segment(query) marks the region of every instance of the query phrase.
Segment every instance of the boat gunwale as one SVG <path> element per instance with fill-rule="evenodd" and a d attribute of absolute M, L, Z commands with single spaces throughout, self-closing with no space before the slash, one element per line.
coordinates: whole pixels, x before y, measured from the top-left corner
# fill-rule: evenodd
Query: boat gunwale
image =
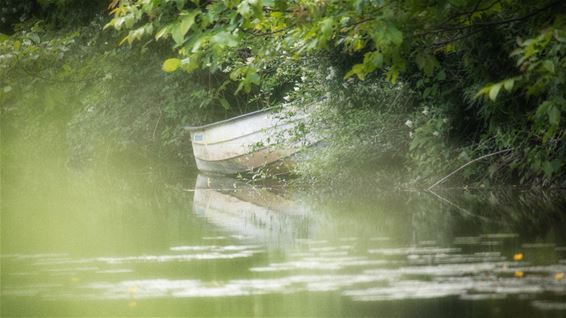
<path fill-rule="evenodd" d="M 265 131 L 267 128 L 260 128 L 260 129 L 241 135 L 222 140 L 210 142 L 197 142 L 193 140 L 192 142 L 193 144 L 202 145 L 215 145 L 239 139 L 255 134 Z M 299 121 L 304 118 L 298 118 L 285 122 L 279 126 L 277 125 L 270 127 L 269 128 L 278 127 L 282 127 L 284 126 L 291 125 Z"/>
<path fill-rule="evenodd" d="M 208 124 L 197 126 L 192 126 L 188 125 L 184 126 L 184 129 L 193 132 L 200 130 L 204 130 L 237 120 L 270 111 L 280 108 L 280 109 L 284 109 L 285 104 L 281 105 L 272 106 L 254 111 L 249 113 L 244 114 L 233 117 L 219 121 Z M 308 107 L 315 104 L 319 103 L 321 101 L 313 101 L 303 106 L 304 107 Z M 322 96 L 321 100 L 325 100 L 326 98 Z"/>
<path fill-rule="evenodd" d="M 222 125 L 230 122 L 237 121 L 243 118 L 250 117 L 259 114 L 271 111 L 277 108 L 279 106 L 273 106 L 271 107 L 270 107 L 258 110 L 248 113 L 240 115 L 223 120 L 204 125 L 198 126 L 185 126 L 184 129 L 193 132 L 201 130 L 206 130 L 206 129 Z"/>

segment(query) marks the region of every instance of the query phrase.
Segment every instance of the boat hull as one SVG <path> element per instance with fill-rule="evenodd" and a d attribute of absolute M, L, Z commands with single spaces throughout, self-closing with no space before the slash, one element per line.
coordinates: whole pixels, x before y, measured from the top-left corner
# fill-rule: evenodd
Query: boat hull
<path fill-rule="evenodd" d="M 298 151 L 292 150 L 274 150 L 264 149 L 260 151 L 234 158 L 223 160 L 212 161 L 195 158 L 198 170 L 206 172 L 212 172 L 224 174 L 235 174 L 254 170 L 262 167 L 271 166 L 275 166 L 277 169 L 288 170 L 287 168 L 293 164 L 292 155 Z"/>
<path fill-rule="evenodd" d="M 307 144 L 303 140 L 298 142 L 292 132 L 296 126 L 304 122 L 307 117 L 303 114 L 295 114 L 291 116 L 281 116 L 267 109 L 240 116 L 224 121 L 200 127 L 186 127 L 190 132 L 194 156 L 197 166 L 200 171 L 224 174 L 235 174 L 249 171 L 277 163 L 281 163 L 280 170 L 289 165 L 293 155 Z"/>

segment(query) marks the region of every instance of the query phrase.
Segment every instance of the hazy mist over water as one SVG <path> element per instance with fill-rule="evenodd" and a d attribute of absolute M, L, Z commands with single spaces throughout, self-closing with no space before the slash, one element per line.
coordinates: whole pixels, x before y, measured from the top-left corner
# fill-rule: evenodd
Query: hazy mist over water
<path fill-rule="evenodd" d="M 125 153 L 118 157 L 77 167 L 69 165 L 67 149 L 52 140 L 50 145 L 15 138 L 2 147 L 1 316 L 158 316 L 354 316 L 401 317 L 562 317 L 566 312 L 566 232 L 565 201 L 563 193 L 437 191 L 439 193 L 380 191 L 365 186 L 364 190 L 309 193 L 253 186 L 235 179 L 202 175 L 165 162 L 156 162 Z"/>

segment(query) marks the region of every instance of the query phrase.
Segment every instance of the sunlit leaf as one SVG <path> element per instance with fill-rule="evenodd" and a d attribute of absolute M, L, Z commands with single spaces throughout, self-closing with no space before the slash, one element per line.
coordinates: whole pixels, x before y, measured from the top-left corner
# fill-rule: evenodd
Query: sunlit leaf
<path fill-rule="evenodd" d="M 502 83 L 496 83 L 491 86 L 489 90 L 489 95 L 488 95 L 491 100 L 494 101 L 496 100 L 502 86 Z"/>
<path fill-rule="evenodd" d="M 515 80 L 513 79 L 508 79 L 503 82 L 504 89 L 505 88 L 509 93 L 513 88 Z"/>
<path fill-rule="evenodd" d="M 211 41 L 223 47 L 225 46 L 230 47 L 234 47 L 238 45 L 238 42 L 236 37 L 232 34 L 228 32 L 224 31 L 222 31 L 212 36 Z"/>
<path fill-rule="evenodd" d="M 172 58 L 165 60 L 162 66 L 162 70 L 166 72 L 173 72 L 177 70 L 181 65 L 181 60 L 177 58 Z"/>
<path fill-rule="evenodd" d="M 169 27 L 169 26 L 163 28 L 155 34 L 155 39 L 158 40 L 170 32 Z"/>
<path fill-rule="evenodd" d="M 387 80 L 393 84 L 397 83 L 397 80 L 399 75 L 399 71 L 397 68 L 393 67 L 387 72 L 386 76 Z"/>
<path fill-rule="evenodd" d="M 345 74 L 344 78 L 348 78 L 354 76 L 352 75 L 356 75 L 360 80 L 364 80 L 365 78 L 366 73 L 364 64 L 357 64 L 353 66 L 352 69 Z"/>
<path fill-rule="evenodd" d="M 198 10 L 194 10 L 189 13 L 182 14 L 181 19 L 178 23 L 171 28 L 171 34 L 174 41 L 178 45 L 183 44 L 185 36 L 190 29 L 194 23 L 196 16 L 201 12 Z"/>
<path fill-rule="evenodd" d="M 248 1 L 244 0 L 243 2 L 242 0 L 238 6 L 238 13 L 240 13 L 244 17 L 249 15 L 251 11 Z"/>

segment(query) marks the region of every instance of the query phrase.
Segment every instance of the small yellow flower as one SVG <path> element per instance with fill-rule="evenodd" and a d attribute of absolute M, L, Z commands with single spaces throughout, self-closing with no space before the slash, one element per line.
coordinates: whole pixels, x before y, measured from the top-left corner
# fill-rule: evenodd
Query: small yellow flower
<path fill-rule="evenodd" d="M 563 272 L 559 272 L 555 274 L 554 277 L 555 280 L 560 281 L 564 279 L 564 274 Z"/>
<path fill-rule="evenodd" d="M 522 271 L 515 271 L 514 274 L 515 277 L 520 278 L 524 277 L 524 272 Z"/>
<path fill-rule="evenodd" d="M 513 255 L 513 260 L 516 261 L 522 261 L 524 258 L 524 254 L 520 252 Z"/>
<path fill-rule="evenodd" d="M 128 288 L 128 292 L 132 294 L 136 293 L 137 291 L 137 286 L 131 286 L 129 287 Z"/>

